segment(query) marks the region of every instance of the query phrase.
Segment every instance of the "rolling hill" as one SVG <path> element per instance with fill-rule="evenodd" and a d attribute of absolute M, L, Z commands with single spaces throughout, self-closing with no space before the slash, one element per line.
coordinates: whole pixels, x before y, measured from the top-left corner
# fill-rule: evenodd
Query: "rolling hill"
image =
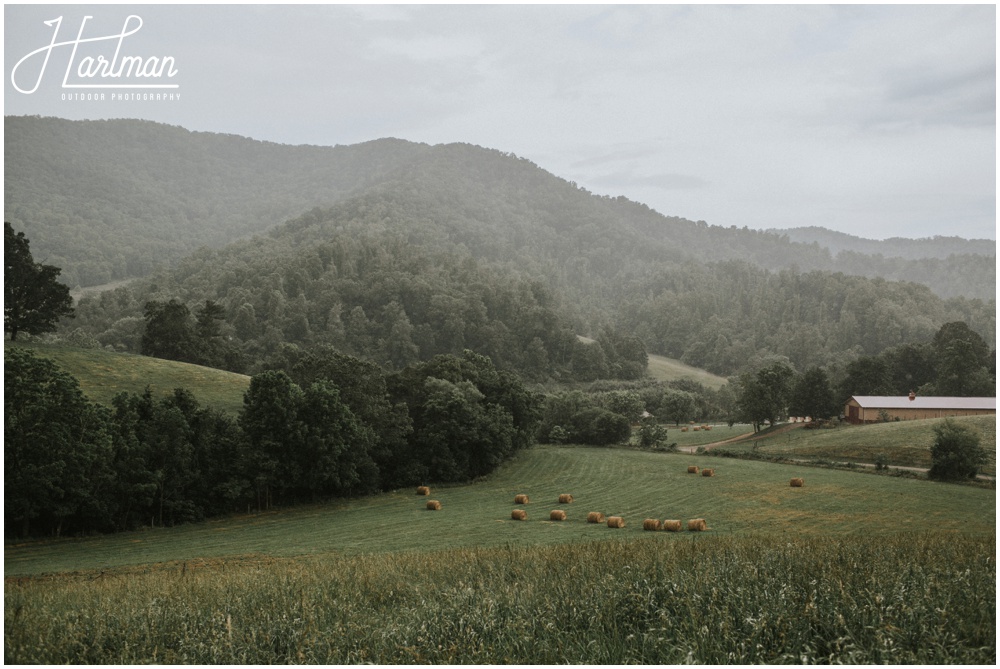
<path fill-rule="evenodd" d="M 148 386 L 155 397 L 168 396 L 176 387 L 191 390 L 200 403 L 235 415 L 243 407 L 243 394 L 249 386 L 250 378 L 244 375 L 195 365 L 133 354 L 37 343 L 17 342 L 17 346 L 28 348 L 40 357 L 51 359 L 64 371 L 76 378 L 84 395 L 91 401 L 110 406 L 113 397 L 122 391 L 142 394 Z M 11 342 L 5 340 L 5 348 L 12 347 Z"/>
<path fill-rule="evenodd" d="M 5 211 L 9 221 L 26 233 L 46 262 L 62 267 L 67 283 L 85 286 L 149 274 L 155 267 L 172 265 L 201 246 L 215 247 L 268 229 L 315 206 L 329 207 L 353 198 L 359 207 L 377 207 L 389 213 L 405 198 L 405 207 L 435 216 L 450 241 L 466 245 L 477 257 L 535 269 L 565 264 L 567 246 L 591 274 L 606 282 L 609 274 L 637 275 L 647 262 L 705 262 L 740 259 L 766 268 L 837 271 L 924 283 L 941 296 L 995 297 L 995 267 L 991 256 L 967 253 L 950 258 L 924 244 L 914 258 L 889 258 L 867 254 L 839 259 L 821 244 L 796 242 L 785 234 L 716 226 L 662 214 L 627 199 L 594 195 L 524 159 L 496 150 L 461 144 L 431 146 L 386 138 L 347 147 L 286 146 L 228 135 L 190 132 L 181 128 L 136 120 L 80 121 L 32 117 L 5 117 Z"/>
<path fill-rule="evenodd" d="M 698 368 L 692 367 L 680 361 L 651 353 L 648 357 L 647 374 L 657 381 L 669 382 L 684 379 L 692 380 L 709 388 L 717 389 L 728 383 L 727 379 Z"/>

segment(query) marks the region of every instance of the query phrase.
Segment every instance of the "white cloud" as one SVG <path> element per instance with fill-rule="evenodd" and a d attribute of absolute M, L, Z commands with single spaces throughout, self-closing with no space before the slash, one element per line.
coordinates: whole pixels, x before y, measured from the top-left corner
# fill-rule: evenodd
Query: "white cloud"
<path fill-rule="evenodd" d="M 665 213 L 727 225 L 773 227 L 815 224 L 868 236 L 932 236 L 943 221 L 961 220 L 946 233 L 995 238 L 995 7 L 988 5 L 765 5 L 594 5 L 484 6 L 418 5 L 196 6 L 143 6 L 157 49 L 176 49 L 185 75 L 186 102 L 174 108 L 86 109 L 7 93 L 5 112 L 84 117 L 135 115 L 190 127 L 291 143 L 346 144 L 390 135 L 430 143 L 463 141 L 517 153 L 595 192 L 633 197 Z M 5 61 L 27 48 L 26 27 L 48 16 L 44 7 L 5 6 Z"/>

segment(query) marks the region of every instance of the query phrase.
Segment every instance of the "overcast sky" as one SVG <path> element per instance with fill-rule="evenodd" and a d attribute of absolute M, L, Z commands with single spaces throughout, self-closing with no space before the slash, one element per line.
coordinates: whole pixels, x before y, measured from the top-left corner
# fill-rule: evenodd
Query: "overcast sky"
<path fill-rule="evenodd" d="M 428 143 L 466 142 L 517 154 L 598 194 L 624 195 L 664 213 L 726 226 L 761 228 L 817 225 L 869 238 L 957 235 L 969 238 L 996 238 L 996 9 L 994 5 L 769 6 L 663 5 L 459 6 L 449 5 L 6 5 L 4 15 L 5 115 L 37 114 L 77 119 L 130 117 L 290 144 L 346 145 L 387 136 Z M 174 100 L 111 100 L 63 100 L 84 90 L 61 87 L 68 67 L 74 80 L 84 57 L 112 59 L 120 41 L 119 55 L 173 60 L 176 75 L 157 79 L 177 86 Z M 16 82 L 29 95 L 12 86 L 12 69 L 24 56 L 53 42 L 74 41 L 87 14 L 82 38 L 120 35 L 130 13 L 141 17 L 142 29 L 124 38 L 80 45 L 71 67 L 72 45 L 53 48 L 43 72 L 44 51 L 23 60 Z M 43 23 L 62 16 L 58 31 Z"/>

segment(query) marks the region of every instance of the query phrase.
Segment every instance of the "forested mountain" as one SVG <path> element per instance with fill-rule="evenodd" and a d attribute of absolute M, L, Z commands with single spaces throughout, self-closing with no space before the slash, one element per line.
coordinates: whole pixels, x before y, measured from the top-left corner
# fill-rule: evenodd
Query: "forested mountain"
<path fill-rule="evenodd" d="M 5 117 L 5 208 L 7 219 L 27 234 L 40 258 L 63 269 L 63 279 L 71 285 L 94 285 L 122 278 L 146 276 L 158 265 L 171 265 L 201 246 L 216 247 L 270 228 L 315 206 L 352 206 L 357 221 L 400 229 L 424 241 L 444 239 L 463 245 L 483 260 L 509 264 L 530 275 L 544 274 L 583 293 L 603 292 L 610 275 L 637 277 L 663 262 L 741 260 L 769 269 L 825 270 L 923 283 L 943 297 L 960 296 L 992 299 L 995 295 L 995 264 L 989 243 L 943 239 L 933 245 L 892 240 L 854 248 L 834 232 L 824 236 L 720 227 L 663 215 L 629 199 L 596 196 L 514 155 L 468 145 L 425 145 L 390 139 L 338 147 L 286 146 L 229 135 L 190 132 L 181 128 L 137 120 L 79 121 L 32 117 Z M 432 224 L 413 231 L 413 222 Z M 593 277 L 580 287 L 579 277 Z"/>
<path fill-rule="evenodd" d="M 28 236 L 40 258 L 63 269 L 63 278 L 72 288 L 147 275 L 157 266 L 173 264 L 201 246 L 216 247 L 266 229 L 317 204 L 327 204 L 414 159 L 430 147 L 402 141 L 383 140 L 347 147 L 285 146 L 231 135 L 191 132 L 182 128 L 138 120 L 69 121 L 55 118 L 5 117 L 5 219 Z"/>
<path fill-rule="evenodd" d="M 395 370 L 442 353 L 459 354 L 467 347 L 532 380 L 636 378 L 645 366 L 647 351 L 667 355 L 727 376 L 757 357 L 785 356 L 798 367 L 877 354 L 898 344 L 927 342 L 944 323 L 961 320 L 990 342 L 995 336 L 995 260 L 989 255 L 910 259 L 843 251 L 836 257 L 817 243 L 792 242 L 787 236 L 666 216 L 623 197 L 597 196 L 509 153 L 463 144 L 428 146 L 387 139 L 349 147 L 290 147 L 136 121 L 75 122 L 35 118 L 7 118 L 7 215 L 22 225 L 39 257 L 54 265 L 65 261 L 64 277 L 101 268 L 94 280 L 145 273 L 145 280 L 80 301 L 75 321 L 62 328 L 119 350 L 173 351 L 170 356 L 251 373 L 284 354 L 285 343 L 304 349 L 324 344 Z M 863 277 L 908 275 L 934 287 Z M 600 346 L 578 343 L 575 334 L 591 336 Z"/>
<path fill-rule="evenodd" d="M 667 355 L 726 376 L 757 358 L 785 355 L 799 368 L 876 354 L 899 344 L 929 341 L 945 322 L 962 321 L 991 341 L 995 331 L 995 304 L 964 298 L 941 299 L 924 286 L 820 271 L 770 271 L 740 260 L 705 263 L 656 255 L 626 228 L 616 246 L 585 224 L 553 229 L 540 224 L 534 239 L 549 237 L 548 243 L 522 244 L 489 233 L 491 212 L 466 212 L 462 226 L 421 189 L 395 185 L 350 198 L 330 209 L 316 209 L 261 236 L 217 250 L 204 249 L 181 262 L 177 268 L 81 301 L 72 327 L 81 327 L 105 346 L 138 351 L 144 326 L 142 306 L 176 299 L 196 310 L 209 301 L 225 308 L 225 335 L 241 353 L 226 364 L 240 371 L 252 371 L 254 362 L 281 355 L 283 342 L 306 348 L 323 343 L 396 369 L 439 353 L 456 353 L 468 347 L 492 358 L 499 368 L 515 370 L 534 380 L 561 379 L 634 378 L 648 351 Z M 572 333 L 595 334 L 599 347 L 578 343 Z M 518 254 L 520 263 L 501 259 Z"/>
<path fill-rule="evenodd" d="M 780 230 L 774 229 L 768 231 L 786 236 L 792 241 L 810 244 L 814 242 L 828 249 L 832 254 L 836 255 L 843 251 L 850 251 L 855 253 L 897 258 L 914 259 L 934 258 L 945 259 L 952 255 L 973 255 L 996 256 L 996 241 L 987 239 L 974 239 L 970 240 L 957 237 L 937 236 L 930 238 L 913 239 L 896 237 L 883 240 L 866 239 L 845 233 L 813 226 Z"/>

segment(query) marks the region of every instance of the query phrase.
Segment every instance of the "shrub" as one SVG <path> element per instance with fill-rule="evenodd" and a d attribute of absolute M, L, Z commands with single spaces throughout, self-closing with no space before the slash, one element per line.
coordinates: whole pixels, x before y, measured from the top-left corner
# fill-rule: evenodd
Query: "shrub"
<path fill-rule="evenodd" d="M 980 468 L 987 460 L 986 452 L 980 445 L 980 437 L 972 428 L 948 419 L 934 426 L 935 439 L 931 449 L 932 466 L 928 473 L 930 478 L 938 480 L 958 480 L 975 478 Z"/>

